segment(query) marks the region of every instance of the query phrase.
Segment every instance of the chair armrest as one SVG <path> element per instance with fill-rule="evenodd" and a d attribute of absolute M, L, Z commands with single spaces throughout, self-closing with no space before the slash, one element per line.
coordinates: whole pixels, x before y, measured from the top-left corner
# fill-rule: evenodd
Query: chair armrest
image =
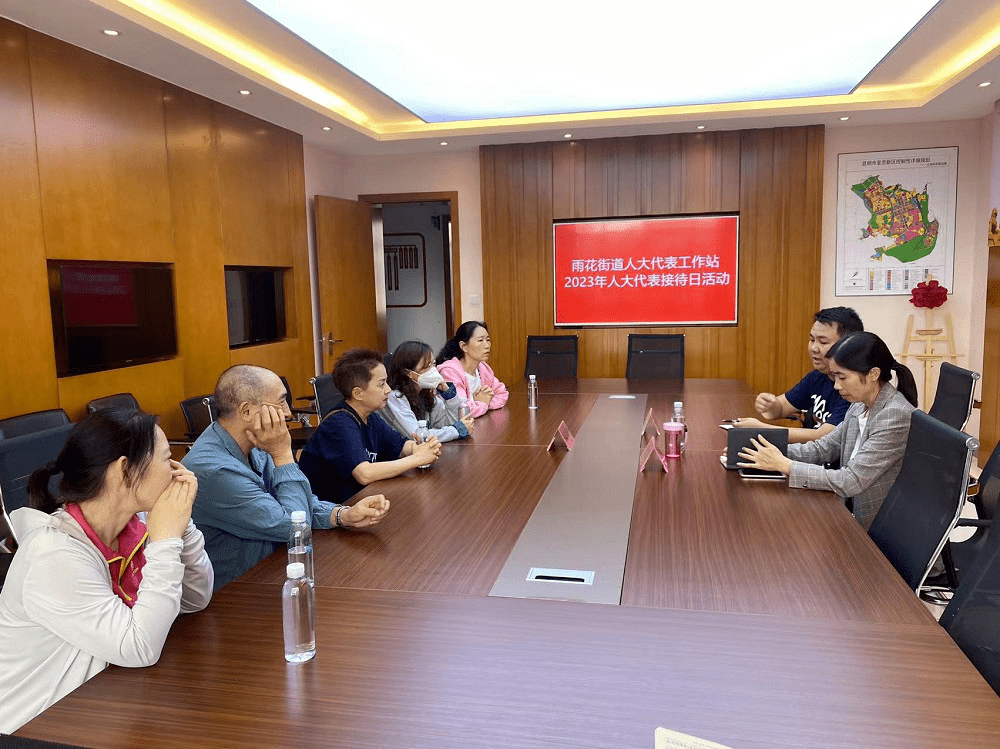
<path fill-rule="evenodd" d="M 991 527 L 992 523 L 992 520 L 982 519 L 960 518 L 955 527 Z"/>
<path fill-rule="evenodd" d="M 309 401 L 311 401 L 310 402 L 315 400 L 315 395 L 309 395 L 305 396 L 299 396 L 294 399 L 298 401 L 300 400 Z"/>

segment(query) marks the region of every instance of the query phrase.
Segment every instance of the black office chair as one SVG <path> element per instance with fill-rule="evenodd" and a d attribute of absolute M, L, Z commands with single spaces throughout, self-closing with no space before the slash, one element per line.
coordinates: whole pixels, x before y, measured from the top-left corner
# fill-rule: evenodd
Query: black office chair
<path fill-rule="evenodd" d="M 900 473 L 875 517 L 868 533 L 913 591 L 920 591 L 933 563 L 941 552 L 962 511 L 971 463 L 978 446 L 977 440 L 916 409 L 912 414 L 910 429 Z"/>
<path fill-rule="evenodd" d="M 214 394 L 207 396 L 198 396 L 184 400 L 180 404 L 188 429 L 186 437 L 191 440 L 195 440 L 214 422 L 217 417 Z"/>
<path fill-rule="evenodd" d="M 527 352 L 524 377 L 534 374 L 540 380 L 577 377 L 578 361 L 578 335 L 541 336 L 529 335 L 527 339 Z"/>
<path fill-rule="evenodd" d="M 975 386 L 980 377 L 979 373 L 956 366 L 948 362 L 941 362 L 938 381 L 933 404 L 928 411 L 929 415 L 959 430 L 964 429 L 973 408 Z"/>
<path fill-rule="evenodd" d="M 280 378 L 285 388 L 286 394 L 286 402 L 293 417 L 305 427 L 311 426 L 310 417 L 315 414 L 314 408 L 301 408 L 293 405 L 293 397 L 289 382 L 285 376 L 279 375 Z M 299 397 L 298 400 L 303 400 L 314 401 L 314 396 L 307 397 Z"/>
<path fill-rule="evenodd" d="M 1000 534 L 989 534 L 979 553 L 968 569 L 964 571 L 961 583 L 943 613 L 939 621 L 956 643 L 998 695 L 1000 695 L 1000 593 Z"/>
<path fill-rule="evenodd" d="M 383 364 L 387 373 L 391 370 L 392 363 L 394 354 L 390 352 L 383 355 Z"/>
<path fill-rule="evenodd" d="M 120 393 L 112 395 L 106 396 L 89 401 L 86 406 L 87 413 L 94 413 L 100 410 L 115 408 L 120 409 L 142 410 L 136 398 L 130 393 Z"/>
<path fill-rule="evenodd" d="M 16 542 L 10 519 L 7 513 L 3 498 L 2 488 L 0 488 L 0 589 L 1 589 L 11 563 L 13 559 L 13 555 L 16 548 Z"/>
<path fill-rule="evenodd" d="M 70 423 L 70 419 L 64 410 L 60 408 L 40 411 L 8 418 L 0 420 L 0 439 L 14 438 L 35 432 L 47 430 L 59 426 Z"/>
<path fill-rule="evenodd" d="M 315 395 L 316 413 L 321 421 L 332 411 L 344 404 L 345 400 L 333 380 L 332 374 L 328 373 L 309 379 L 313 386 Z"/>
<path fill-rule="evenodd" d="M 684 334 L 628 334 L 628 354 L 626 372 L 626 379 L 683 379 L 685 371 L 684 356 Z"/>
<path fill-rule="evenodd" d="M 983 468 L 978 480 L 978 490 L 976 494 L 968 496 L 968 500 L 972 503 L 976 510 L 977 518 L 959 518 L 956 527 L 971 527 L 976 529 L 970 537 L 962 541 L 948 541 L 942 554 L 942 559 L 945 565 L 948 589 L 954 590 L 965 577 L 965 572 L 972 564 L 985 545 L 991 529 L 1000 492 L 1000 444 L 998 444 Z"/>
<path fill-rule="evenodd" d="M 6 510 L 11 512 L 22 507 L 28 506 L 27 482 L 30 476 L 36 469 L 58 457 L 74 425 L 69 423 L 50 429 L 7 439 L 0 440 L 0 491 L 2 491 Z"/>

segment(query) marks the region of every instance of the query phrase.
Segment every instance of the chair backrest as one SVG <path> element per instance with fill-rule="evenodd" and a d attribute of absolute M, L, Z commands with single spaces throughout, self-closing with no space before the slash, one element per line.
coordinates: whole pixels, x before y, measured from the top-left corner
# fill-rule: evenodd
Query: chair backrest
<path fill-rule="evenodd" d="M 529 335 L 527 339 L 527 352 L 524 377 L 534 374 L 540 380 L 559 378 L 576 378 L 578 366 L 578 335 L 541 336 Z"/>
<path fill-rule="evenodd" d="M 626 379 L 683 379 L 685 370 L 684 357 L 684 334 L 628 334 L 628 354 L 626 372 Z"/>
<path fill-rule="evenodd" d="M 197 438 L 217 417 L 214 395 L 198 396 L 184 400 L 179 404 L 187 424 L 189 437 Z"/>
<path fill-rule="evenodd" d="M 50 429 L 0 441 L 0 490 L 2 490 L 6 509 L 11 511 L 28 505 L 27 483 L 30 476 L 36 469 L 58 457 L 74 424 L 66 424 Z"/>
<path fill-rule="evenodd" d="M 983 467 L 978 480 L 978 491 L 975 497 L 971 498 L 977 510 L 978 518 L 985 520 L 993 520 L 997 504 L 1000 497 L 1000 443 L 998 443 L 987 462 Z"/>
<path fill-rule="evenodd" d="M 912 414 L 909 434 L 900 472 L 874 519 L 868 533 L 911 588 L 919 589 L 960 516 L 965 501 L 970 465 L 979 441 L 917 409 Z"/>
<path fill-rule="evenodd" d="M 137 410 L 142 410 L 136 398 L 130 393 L 119 393 L 112 395 L 106 396 L 92 400 L 86 404 L 86 409 L 88 413 L 94 413 L 100 410 L 115 408 Z"/>
<path fill-rule="evenodd" d="M 285 389 L 286 395 L 286 402 L 289 408 L 291 409 L 295 408 L 293 402 L 293 397 L 289 382 L 287 378 L 282 375 L 278 375 L 283 384 Z"/>
<path fill-rule="evenodd" d="M 393 352 L 389 352 L 383 355 L 383 364 L 387 373 L 389 373 L 391 369 L 394 355 Z"/>
<path fill-rule="evenodd" d="M 2 487 L 0 485 L 0 554 L 9 554 L 13 553 L 16 543 L 12 525 L 4 503 Z"/>
<path fill-rule="evenodd" d="M 42 431 L 70 423 L 70 419 L 64 410 L 60 408 L 35 412 L 0 420 L 0 439 L 14 438 L 35 432 Z"/>
<path fill-rule="evenodd" d="M 325 373 L 309 380 L 313 386 L 316 399 L 315 402 L 318 416 L 321 421 L 329 413 L 343 404 L 345 400 L 334 382 L 332 373 Z"/>
<path fill-rule="evenodd" d="M 980 378 L 980 374 L 957 366 L 947 362 L 941 362 L 938 381 L 933 404 L 928 412 L 931 416 L 957 429 L 964 429 L 972 411 L 976 381 Z"/>
<path fill-rule="evenodd" d="M 1000 533 L 989 533 L 982 549 L 968 568 L 964 570 L 961 581 L 939 621 L 956 643 L 995 691 L 1000 696 L 1000 593 Z"/>

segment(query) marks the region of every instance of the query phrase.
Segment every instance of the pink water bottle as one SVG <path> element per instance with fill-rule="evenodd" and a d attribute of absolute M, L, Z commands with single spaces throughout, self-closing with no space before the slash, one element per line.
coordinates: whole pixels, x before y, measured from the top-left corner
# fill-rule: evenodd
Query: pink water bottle
<path fill-rule="evenodd" d="M 663 424 L 664 438 L 664 451 L 666 457 L 680 457 L 681 453 L 684 430 L 684 424 L 675 422 L 667 422 Z"/>

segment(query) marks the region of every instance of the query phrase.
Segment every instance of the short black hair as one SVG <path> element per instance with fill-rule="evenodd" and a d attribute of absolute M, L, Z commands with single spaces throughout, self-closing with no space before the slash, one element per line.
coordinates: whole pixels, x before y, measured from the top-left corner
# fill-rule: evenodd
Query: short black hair
<path fill-rule="evenodd" d="M 337 359 L 334 366 L 333 379 L 338 389 L 347 401 L 352 397 L 352 392 L 355 387 L 367 388 L 372 378 L 372 372 L 379 365 L 383 364 L 383 359 L 381 354 L 374 350 L 362 348 L 354 348 L 348 350 Z"/>
<path fill-rule="evenodd" d="M 864 326 L 862 320 L 853 308 L 840 306 L 819 310 L 814 316 L 814 322 L 835 326 L 841 337 L 864 331 Z"/>

